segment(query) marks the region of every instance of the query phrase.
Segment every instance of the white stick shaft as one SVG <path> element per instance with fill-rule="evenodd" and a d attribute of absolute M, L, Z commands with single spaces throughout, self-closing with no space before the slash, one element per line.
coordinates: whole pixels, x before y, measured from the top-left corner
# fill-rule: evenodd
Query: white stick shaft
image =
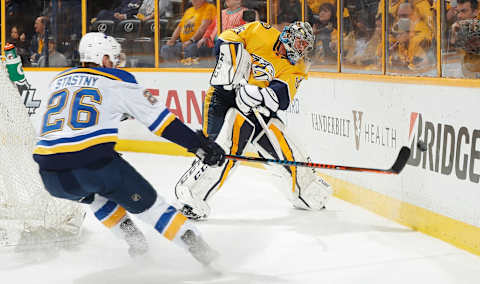
<path fill-rule="evenodd" d="M 271 143 L 279 159 L 283 159 L 283 155 L 278 144 L 277 143 L 277 139 L 275 139 L 273 134 L 270 131 L 264 120 L 259 111 L 258 108 L 254 108 L 253 111 L 254 114 L 257 119 L 262 127 L 264 131 Z"/>

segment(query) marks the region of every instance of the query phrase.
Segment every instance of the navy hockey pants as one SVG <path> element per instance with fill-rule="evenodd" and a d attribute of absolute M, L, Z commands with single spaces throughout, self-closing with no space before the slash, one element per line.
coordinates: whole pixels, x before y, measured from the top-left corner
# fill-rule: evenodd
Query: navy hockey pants
<path fill-rule="evenodd" d="M 157 194 L 153 187 L 126 161 L 118 155 L 114 158 L 106 161 L 100 161 L 82 168 L 59 171 L 40 170 L 40 174 L 47 191 L 52 195 L 59 198 L 67 199 L 84 203 L 90 203 L 94 200 L 94 195 L 98 194 L 123 206 L 128 212 L 136 214 L 144 211 L 151 207 L 157 198 Z"/>

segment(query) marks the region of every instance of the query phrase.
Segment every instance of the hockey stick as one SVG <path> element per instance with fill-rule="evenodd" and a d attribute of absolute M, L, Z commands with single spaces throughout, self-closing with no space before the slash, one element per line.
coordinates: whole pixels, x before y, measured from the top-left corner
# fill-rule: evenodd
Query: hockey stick
<path fill-rule="evenodd" d="M 253 108 L 252 110 L 257 120 L 260 124 L 264 132 L 274 149 L 278 157 L 282 157 L 283 156 L 282 152 L 279 148 L 279 144 L 278 146 L 276 142 L 277 140 L 271 135 L 273 135 L 270 131 L 267 125 L 262 117 L 260 113 L 260 107 L 256 107 L 258 108 Z"/>
<path fill-rule="evenodd" d="M 338 165 L 328 164 L 315 163 L 311 162 L 305 162 L 282 160 L 269 159 L 265 158 L 257 157 L 253 157 L 234 155 L 225 155 L 227 159 L 245 161 L 264 163 L 273 163 L 285 165 L 290 166 L 305 167 L 316 168 L 323 168 L 327 169 L 348 171 L 365 172 L 377 173 L 382 174 L 392 174 L 397 175 L 402 171 L 406 164 L 409 158 L 411 150 L 405 146 L 401 148 L 401 149 L 396 160 L 390 169 L 379 169 L 371 168 L 355 167 Z"/>

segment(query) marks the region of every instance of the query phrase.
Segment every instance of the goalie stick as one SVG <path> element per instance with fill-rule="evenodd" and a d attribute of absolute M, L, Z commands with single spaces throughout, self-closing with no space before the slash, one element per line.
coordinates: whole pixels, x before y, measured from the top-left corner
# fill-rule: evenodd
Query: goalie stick
<path fill-rule="evenodd" d="M 258 157 L 252 157 L 236 155 L 224 155 L 227 159 L 243 161 L 257 162 L 262 163 L 273 163 L 280 164 L 288 166 L 307 167 L 314 168 L 322 168 L 336 170 L 377 173 L 382 174 L 392 174 L 397 175 L 402 171 L 406 164 L 409 158 L 411 150 L 407 147 L 403 146 L 400 151 L 397 158 L 391 168 L 387 169 L 381 169 L 358 167 L 346 166 L 330 164 L 325 164 L 310 162 L 290 161 L 286 160 L 282 160 L 270 159 Z"/>

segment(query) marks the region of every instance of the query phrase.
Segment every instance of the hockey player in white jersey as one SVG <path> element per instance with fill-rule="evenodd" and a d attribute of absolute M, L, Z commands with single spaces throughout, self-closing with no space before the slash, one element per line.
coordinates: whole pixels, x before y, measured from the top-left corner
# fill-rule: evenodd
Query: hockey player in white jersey
<path fill-rule="evenodd" d="M 52 196 L 90 204 L 97 218 L 118 235 L 123 236 L 130 244 L 139 240 L 143 242 L 143 236 L 126 212 L 133 214 L 139 219 L 153 226 L 160 234 L 189 251 L 202 264 L 209 265 L 218 254 L 208 246 L 195 226 L 180 212 L 165 201 L 143 177 L 114 150 L 121 118 L 125 112 L 145 125 L 155 134 L 182 146 L 199 157 L 205 163 L 213 167 L 221 166 L 225 160 L 224 151 L 215 143 L 206 138 L 201 132 L 196 133 L 187 127 L 138 83 L 133 75 L 123 70 L 112 68 L 118 65 L 120 45 L 113 39 L 101 33 L 88 33 L 80 40 L 79 51 L 83 67 L 69 69 L 57 75 L 49 85 L 50 96 L 44 116 L 38 143 L 34 151 L 34 160 L 39 164 L 40 174 L 46 188 Z M 143 250 L 134 245 L 129 248 Z"/>

